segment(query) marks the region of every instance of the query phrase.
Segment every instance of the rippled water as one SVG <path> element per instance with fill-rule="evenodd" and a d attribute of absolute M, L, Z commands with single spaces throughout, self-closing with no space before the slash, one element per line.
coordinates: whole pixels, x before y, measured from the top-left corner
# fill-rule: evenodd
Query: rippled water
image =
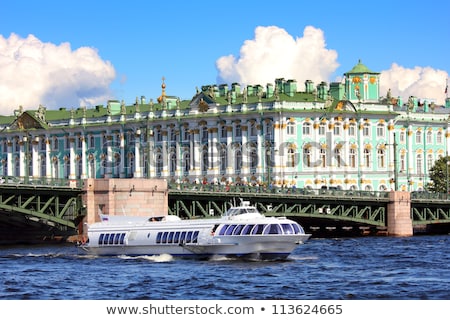
<path fill-rule="evenodd" d="M 93 257 L 80 255 L 74 246 L 28 246 L 0 247 L 0 299 L 68 299 L 72 300 L 131 299 L 316 299 L 450 299 L 450 236 L 419 236 L 403 238 L 375 237 L 324 239 L 311 239 L 304 245 L 297 248 L 286 262 L 246 262 L 228 259 L 202 261 L 178 259 L 170 256 L 121 257 Z"/>

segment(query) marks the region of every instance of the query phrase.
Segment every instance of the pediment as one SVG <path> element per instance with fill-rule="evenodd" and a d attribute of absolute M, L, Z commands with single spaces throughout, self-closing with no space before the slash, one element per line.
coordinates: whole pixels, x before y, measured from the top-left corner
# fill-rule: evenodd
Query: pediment
<path fill-rule="evenodd" d="M 38 119 L 27 112 L 24 112 L 18 116 L 14 122 L 10 125 L 10 129 L 15 130 L 19 130 L 38 129 L 46 129 L 47 125 L 39 119 Z"/>
<path fill-rule="evenodd" d="M 215 103 L 215 100 L 208 94 L 203 93 L 205 92 L 201 92 L 194 96 L 193 98 L 189 104 L 190 108 L 197 109 L 201 112 L 205 112 L 208 110 L 210 105 Z"/>

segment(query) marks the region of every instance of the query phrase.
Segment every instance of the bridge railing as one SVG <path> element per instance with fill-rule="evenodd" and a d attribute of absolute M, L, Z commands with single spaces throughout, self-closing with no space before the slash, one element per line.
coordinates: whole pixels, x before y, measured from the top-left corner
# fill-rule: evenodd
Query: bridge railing
<path fill-rule="evenodd" d="M 0 176 L 0 184 L 9 185 L 21 185 L 26 186 L 24 185 L 42 186 L 63 187 L 78 188 L 82 188 L 85 180 L 73 179 L 62 179 L 39 177 L 40 178 L 24 177 L 4 176 Z"/>
<path fill-rule="evenodd" d="M 438 201 L 446 200 L 450 200 L 450 194 L 433 192 L 425 191 L 414 191 L 412 192 L 411 193 L 411 199 L 414 200 L 440 200 Z"/>
<path fill-rule="evenodd" d="M 282 187 L 258 185 L 232 185 L 210 184 L 173 183 L 169 183 L 168 186 L 169 190 L 173 190 L 189 192 L 219 192 L 242 193 L 250 193 L 248 194 L 262 193 L 274 195 L 293 195 L 339 197 L 351 197 L 374 198 L 389 198 L 389 192 L 383 191 L 370 191 L 348 190 L 342 190 L 318 189 L 287 187 Z"/>

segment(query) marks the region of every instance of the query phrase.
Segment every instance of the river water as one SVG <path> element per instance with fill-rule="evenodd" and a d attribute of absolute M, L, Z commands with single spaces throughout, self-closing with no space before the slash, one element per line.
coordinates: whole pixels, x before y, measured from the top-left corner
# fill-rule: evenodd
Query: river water
<path fill-rule="evenodd" d="M 46 300 L 50 299 L 67 300 L 89 300 L 176 299 L 199 300 L 274 299 L 393 300 L 410 300 L 415 299 L 450 300 L 450 235 L 434 236 L 335 238 L 313 238 L 295 250 L 287 261 L 267 262 L 252 262 L 229 259 L 195 260 L 178 259 L 167 255 L 135 257 L 120 256 L 116 257 L 96 257 L 81 255 L 73 245 L 27 246 L 16 246 L 0 247 L 0 299 L 5 300 Z"/>

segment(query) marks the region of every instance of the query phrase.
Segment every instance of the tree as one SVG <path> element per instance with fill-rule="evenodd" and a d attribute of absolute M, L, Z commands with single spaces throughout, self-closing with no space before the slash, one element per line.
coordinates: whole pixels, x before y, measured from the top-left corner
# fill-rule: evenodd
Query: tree
<path fill-rule="evenodd" d="M 450 174 L 450 155 L 445 157 L 441 157 L 436 161 L 432 167 L 429 172 L 429 176 L 432 182 L 428 183 L 428 188 L 430 191 L 442 193 L 447 193 L 448 191 L 449 183 L 448 179 Z"/>

